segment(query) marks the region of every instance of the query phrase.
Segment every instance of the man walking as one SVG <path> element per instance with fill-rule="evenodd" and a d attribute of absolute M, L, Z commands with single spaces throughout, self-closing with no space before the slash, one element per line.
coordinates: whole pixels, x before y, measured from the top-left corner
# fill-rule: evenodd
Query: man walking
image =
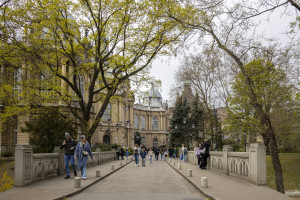
<path fill-rule="evenodd" d="M 70 134 L 67 132 L 65 132 L 65 139 L 60 147 L 60 149 L 65 149 L 65 153 L 64 158 L 66 174 L 65 179 L 69 179 L 70 178 L 69 165 L 69 161 L 71 161 L 71 164 L 73 168 L 74 172 L 74 176 L 77 176 L 77 174 L 75 166 L 74 153 L 76 145 L 76 142 L 72 139 L 71 138 Z"/>

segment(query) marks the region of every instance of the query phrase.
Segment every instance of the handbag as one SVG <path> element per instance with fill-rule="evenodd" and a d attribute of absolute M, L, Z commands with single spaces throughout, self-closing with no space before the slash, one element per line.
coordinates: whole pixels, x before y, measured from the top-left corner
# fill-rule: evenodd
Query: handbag
<path fill-rule="evenodd" d="M 205 154 L 206 150 L 206 147 L 204 147 L 204 148 L 200 150 L 200 155 L 201 155 Z"/>
<path fill-rule="evenodd" d="M 80 145 L 82 149 L 82 153 L 85 157 L 86 156 L 89 154 L 88 152 L 83 150 L 83 146 L 81 142 Z"/>

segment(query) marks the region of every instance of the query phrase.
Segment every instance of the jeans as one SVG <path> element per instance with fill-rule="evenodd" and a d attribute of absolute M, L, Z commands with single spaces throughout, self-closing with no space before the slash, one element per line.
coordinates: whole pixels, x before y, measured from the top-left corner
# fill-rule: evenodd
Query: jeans
<path fill-rule="evenodd" d="M 181 152 L 180 159 L 181 160 L 184 162 L 186 162 L 186 154 L 182 153 Z"/>
<path fill-rule="evenodd" d="M 139 155 L 138 154 L 134 154 L 136 166 L 137 165 L 139 164 Z"/>
<path fill-rule="evenodd" d="M 84 168 L 81 168 L 81 176 L 82 178 L 86 178 L 86 167 L 82 167 Z"/>
<path fill-rule="evenodd" d="M 64 155 L 65 169 L 68 176 L 70 175 L 69 166 L 69 161 L 71 161 L 71 164 L 75 173 L 76 170 L 75 165 L 74 155 Z"/>
<path fill-rule="evenodd" d="M 176 154 L 174 152 L 173 157 L 175 160 L 176 158 Z"/>
<path fill-rule="evenodd" d="M 152 164 L 152 156 L 149 156 L 150 164 Z"/>
<path fill-rule="evenodd" d="M 155 155 L 155 159 L 158 160 L 159 156 L 159 153 L 156 153 Z"/>

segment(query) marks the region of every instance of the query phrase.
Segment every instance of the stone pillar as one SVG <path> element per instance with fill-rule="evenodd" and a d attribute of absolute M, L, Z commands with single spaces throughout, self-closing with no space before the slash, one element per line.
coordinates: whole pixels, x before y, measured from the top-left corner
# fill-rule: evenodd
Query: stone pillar
<path fill-rule="evenodd" d="M 58 164 L 59 162 L 58 171 L 58 176 L 63 175 L 61 174 L 65 174 L 65 170 L 64 157 L 64 150 L 61 150 L 59 146 L 55 146 L 54 151 L 52 152 L 57 153 L 59 153 L 59 159 Z M 76 166 L 76 161 L 75 164 Z M 72 169 L 71 167 L 70 169 Z"/>
<path fill-rule="evenodd" d="M 203 188 L 207 188 L 208 186 L 208 181 L 207 177 L 202 177 L 201 180 L 201 187 Z"/>
<path fill-rule="evenodd" d="M 15 175 L 14 180 L 15 178 L 15 186 L 23 186 L 29 184 L 33 181 L 32 167 L 33 157 L 33 150 L 31 146 L 27 145 L 18 145 L 17 143 L 15 150 Z"/>
<path fill-rule="evenodd" d="M 250 178 L 254 180 L 257 185 L 266 185 L 267 181 L 266 180 L 266 155 L 265 148 L 264 144 L 260 143 L 252 143 L 254 144 L 250 144 L 249 151 L 249 170 Z"/>
<path fill-rule="evenodd" d="M 101 153 L 101 149 L 100 148 L 96 148 L 96 152 L 98 153 L 98 161 L 96 161 L 98 165 L 101 163 L 101 158 L 100 160 Z"/>
<path fill-rule="evenodd" d="M 232 152 L 233 151 L 233 147 L 230 145 L 223 145 L 223 170 L 224 170 L 226 175 L 228 176 L 229 174 L 228 157 L 228 152 Z M 212 162 L 211 165 L 212 167 Z"/>
<path fill-rule="evenodd" d="M 192 169 L 188 169 L 187 171 L 187 175 L 188 177 L 192 177 Z"/>
<path fill-rule="evenodd" d="M 102 170 L 98 169 L 96 171 L 96 177 L 100 177 L 101 175 L 101 171 Z"/>

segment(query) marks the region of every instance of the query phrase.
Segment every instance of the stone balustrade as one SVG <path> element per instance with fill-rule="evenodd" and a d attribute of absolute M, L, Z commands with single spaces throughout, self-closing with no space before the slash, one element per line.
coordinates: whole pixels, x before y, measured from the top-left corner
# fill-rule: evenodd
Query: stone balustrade
<path fill-rule="evenodd" d="M 228 145 L 224 145 L 222 152 L 210 151 L 210 157 L 208 161 L 208 167 L 214 169 L 222 171 L 227 175 L 234 176 L 254 183 L 258 185 L 266 185 L 266 157 L 265 148 L 263 144 L 259 143 L 250 144 L 249 152 L 233 152 L 232 146 Z M 194 164 L 197 164 L 197 158 L 194 151 L 188 151 L 187 161 Z"/>
<path fill-rule="evenodd" d="M 64 151 L 59 149 L 59 147 L 55 147 L 54 153 L 47 153 L 33 154 L 32 146 L 26 145 L 17 145 L 15 151 L 15 186 L 22 186 L 30 184 L 39 180 L 61 175 L 65 173 Z M 116 151 L 102 152 L 97 148 L 97 152 L 93 152 L 94 161 L 89 157 L 87 166 L 93 166 L 116 159 Z M 70 165 L 70 171 L 72 168 Z"/>

